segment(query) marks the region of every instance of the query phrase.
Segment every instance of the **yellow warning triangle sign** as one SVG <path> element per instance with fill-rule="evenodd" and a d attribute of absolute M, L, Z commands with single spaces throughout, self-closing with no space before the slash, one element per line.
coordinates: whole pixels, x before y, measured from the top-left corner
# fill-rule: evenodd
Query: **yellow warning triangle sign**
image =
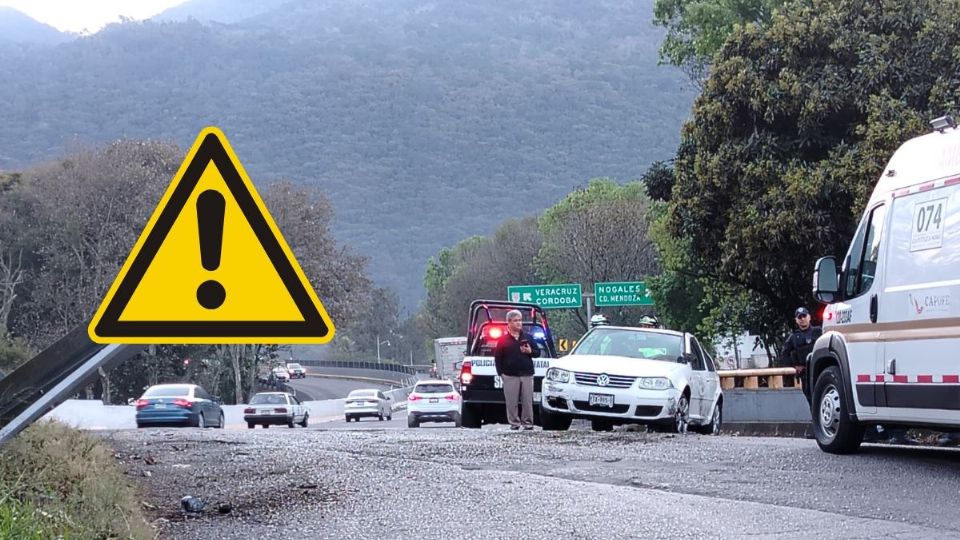
<path fill-rule="evenodd" d="M 200 133 L 87 328 L 92 341 L 100 343 L 175 344 L 268 343 L 328 343 L 336 332 L 330 319 L 223 133 L 216 127 L 207 127 Z"/>

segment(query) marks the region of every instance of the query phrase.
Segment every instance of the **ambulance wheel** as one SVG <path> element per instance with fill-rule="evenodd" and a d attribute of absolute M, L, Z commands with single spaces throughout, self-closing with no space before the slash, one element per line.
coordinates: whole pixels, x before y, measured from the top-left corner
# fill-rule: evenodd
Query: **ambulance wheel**
<path fill-rule="evenodd" d="M 846 389 L 838 366 L 830 366 L 820 374 L 817 379 L 813 394 L 813 420 L 815 437 L 820 448 L 826 452 L 836 454 L 847 454 L 856 452 L 863 441 L 864 427 L 860 424 L 850 419 L 847 403 Z"/>

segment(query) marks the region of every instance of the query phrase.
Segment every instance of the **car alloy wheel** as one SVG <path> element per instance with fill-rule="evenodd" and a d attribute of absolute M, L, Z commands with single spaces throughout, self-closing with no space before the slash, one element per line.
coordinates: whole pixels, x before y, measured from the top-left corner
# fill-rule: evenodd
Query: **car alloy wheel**
<path fill-rule="evenodd" d="M 721 431 L 722 421 L 722 408 L 718 402 L 714 415 L 713 419 L 711 423 L 711 433 L 714 435 L 719 435 Z"/>
<path fill-rule="evenodd" d="M 689 422 L 689 399 L 686 394 L 683 394 L 678 401 L 675 417 L 675 424 L 674 428 L 676 433 L 686 433 Z"/>

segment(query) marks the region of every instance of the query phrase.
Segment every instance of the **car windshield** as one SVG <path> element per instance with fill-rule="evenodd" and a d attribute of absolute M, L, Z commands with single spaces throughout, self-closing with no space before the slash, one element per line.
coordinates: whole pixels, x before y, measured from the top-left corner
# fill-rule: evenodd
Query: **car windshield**
<path fill-rule="evenodd" d="M 376 390 L 357 390 L 359 391 L 354 391 L 349 394 L 349 397 L 354 398 L 376 398 Z"/>
<path fill-rule="evenodd" d="M 302 369 L 301 365 L 300 365 L 296 363 L 290 363 L 286 366 L 290 369 Z"/>
<path fill-rule="evenodd" d="M 257 394 L 251 399 L 250 404 L 254 405 L 261 404 L 287 404 L 286 396 L 279 394 Z"/>
<path fill-rule="evenodd" d="M 448 393 L 453 392 L 453 387 L 449 384 L 442 384 L 437 383 L 433 384 L 420 384 L 416 386 L 414 391 L 417 393 L 431 394 L 434 393 Z"/>
<path fill-rule="evenodd" d="M 608 356 L 620 356 L 641 359 L 647 359 L 674 362 L 681 356 L 683 348 L 682 336 L 678 335 L 644 331 L 640 330 L 598 328 L 585 337 L 571 353 L 576 354 L 586 354 Z"/>
<path fill-rule="evenodd" d="M 173 385 L 169 386 L 157 386 L 149 388 L 142 396 L 146 398 L 159 397 L 189 397 L 191 393 L 191 387 L 187 385 Z"/>

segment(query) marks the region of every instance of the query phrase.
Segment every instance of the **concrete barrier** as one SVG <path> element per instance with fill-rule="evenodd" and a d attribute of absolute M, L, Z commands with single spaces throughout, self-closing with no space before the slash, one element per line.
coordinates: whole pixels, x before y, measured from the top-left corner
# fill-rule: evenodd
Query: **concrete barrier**
<path fill-rule="evenodd" d="M 130 405 L 104 405 L 100 400 L 68 400 L 44 416 L 41 420 L 55 420 L 79 429 L 95 430 L 132 429 L 136 428 L 135 407 Z M 344 399 L 306 401 L 302 403 L 307 408 L 312 421 L 328 420 L 344 415 Z M 246 423 L 243 419 L 243 409 L 249 405 L 221 405 L 227 427 L 245 427 Z M 384 392 L 391 398 L 391 406 L 394 411 L 406 409 L 406 400 L 411 388 L 407 387 Z"/>
<path fill-rule="evenodd" d="M 724 390 L 724 406 L 723 415 L 725 423 L 744 422 L 769 422 L 806 423 L 811 421 L 809 404 L 800 390 L 796 389 L 770 390 L 754 390 L 738 388 L 730 390 Z"/>
<path fill-rule="evenodd" d="M 799 389 L 753 389 L 736 388 L 724 390 L 723 432 L 757 436 L 782 436 L 803 437 L 812 434 L 811 413 L 805 397 Z"/>

